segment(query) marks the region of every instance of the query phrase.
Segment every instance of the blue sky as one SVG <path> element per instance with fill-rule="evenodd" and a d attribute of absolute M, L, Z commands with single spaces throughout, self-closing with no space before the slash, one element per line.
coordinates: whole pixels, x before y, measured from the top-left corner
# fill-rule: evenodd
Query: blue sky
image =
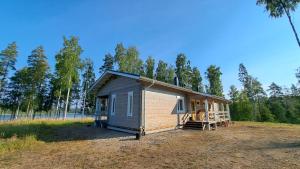
<path fill-rule="evenodd" d="M 62 1 L 56 0 L 47 1 L 35 0 L 18 1 L 8 0 L 1 0 L 0 5 L 0 50 L 4 49 L 9 42 L 16 41 L 20 51 L 17 64 L 17 68 L 25 67 L 27 58 L 31 51 L 39 45 L 44 45 L 52 69 L 55 63 L 54 56 L 62 46 L 62 36 L 74 35 L 80 37 L 80 43 L 84 50 L 82 57 L 91 57 L 97 69 L 102 63 L 103 56 L 109 52 L 113 53 L 116 44 L 121 42 L 126 46 L 136 46 L 140 52 L 141 57 L 144 61 L 151 54 L 157 61 L 161 59 L 174 65 L 177 53 L 184 52 L 191 61 L 192 65 L 200 68 L 203 77 L 206 69 L 211 63 L 220 66 L 223 73 L 222 78 L 225 94 L 229 93 L 228 89 L 231 84 L 240 86 L 237 75 L 239 63 L 244 63 L 250 74 L 258 78 L 263 84 L 265 88 L 273 81 L 281 85 L 288 86 L 296 82 L 295 71 L 300 65 L 300 50 L 296 42 L 287 18 L 271 19 L 262 7 L 256 6 L 256 0 L 228 0 L 224 1 L 216 0 L 191 0 L 187 1 L 181 0 L 146 0 L 142 1 L 136 0 L 113 0 L 109 1 L 91 0 L 66 0 Z M 293 20 L 300 33 L 300 8 L 293 15 Z"/>

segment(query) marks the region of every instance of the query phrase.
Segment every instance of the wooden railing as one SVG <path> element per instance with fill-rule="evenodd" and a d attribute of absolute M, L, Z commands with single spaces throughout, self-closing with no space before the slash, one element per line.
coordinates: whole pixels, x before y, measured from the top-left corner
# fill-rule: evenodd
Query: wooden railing
<path fill-rule="evenodd" d="M 191 113 L 189 112 L 187 112 L 183 115 L 182 120 L 183 125 L 184 124 L 188 121 L 189 117 L 191 117 Z"/>

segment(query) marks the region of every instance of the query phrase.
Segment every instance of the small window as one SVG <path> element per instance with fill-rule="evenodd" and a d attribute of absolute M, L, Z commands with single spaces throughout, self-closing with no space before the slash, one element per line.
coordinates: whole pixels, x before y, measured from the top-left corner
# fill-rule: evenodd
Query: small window
<path fill-rule="evenodd" d="M 182 97 L 178 97 L 177 102 L 177 113 L 183 113 L 185 111 L 184 106 L 184 98 Z"/>
<path fill-rule="evenodd" d="M 115 115 L 116 109 L 116 96 L 117 95 L 113 94 L 111 100 L 111 115 Z"/>
<path fill-rule="evenodd" d="M 131 117 L 133 113 L 133 92 L 131 91 L 132 92 L 128 92 L 128 97 L 127 112 L 127 116 Z"/>

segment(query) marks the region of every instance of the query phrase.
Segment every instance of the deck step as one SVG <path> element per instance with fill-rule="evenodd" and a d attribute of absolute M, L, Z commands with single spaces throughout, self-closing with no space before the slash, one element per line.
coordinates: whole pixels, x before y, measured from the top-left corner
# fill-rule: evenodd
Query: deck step
<path fill-rule="evenodd" d="M 194 121 L 188 121 L 183 125 L 183 129 L 191 129 L 200 130 L 204 130 L 202 129 L 206 126 L 207 128 L 207 125 L 211 125 L 211 129 L 214 129 L 212 130 L 216 129 L 213 124 L 217 124 L 215 122 L 211 122 L 207 123 L 209 122 Z"/>

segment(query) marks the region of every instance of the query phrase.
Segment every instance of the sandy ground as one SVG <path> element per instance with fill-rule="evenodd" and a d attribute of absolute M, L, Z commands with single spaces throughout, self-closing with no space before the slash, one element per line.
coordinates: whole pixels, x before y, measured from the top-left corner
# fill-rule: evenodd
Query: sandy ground
<path fill-rule="evenodd" d="M 2 155 L 0 158 L 0 168 L 23 168 L 27 169 L 36 168 L 126 168 L 134 169 L 151 168 L 241 168 L 286 168 L 290 169 L 295 168 L 300 168 L 300 126 L 293 127 L 285 126 L 253 125 L 249 123 L 237 123 L 227 128 L 219 128 L 215 131 L 183 130 L 179 130 L 159 133 L 148 135 L 139 140 L 134 140 L 134 137 L 126 134 L 108 130 L 84 127 L 73 129 L 66 129 L 61 133 L 69 133 L 66 135 L 78 136 L 79 139 L 75 141 L 62 141 L 43 143 L 29 150 Z"/>

